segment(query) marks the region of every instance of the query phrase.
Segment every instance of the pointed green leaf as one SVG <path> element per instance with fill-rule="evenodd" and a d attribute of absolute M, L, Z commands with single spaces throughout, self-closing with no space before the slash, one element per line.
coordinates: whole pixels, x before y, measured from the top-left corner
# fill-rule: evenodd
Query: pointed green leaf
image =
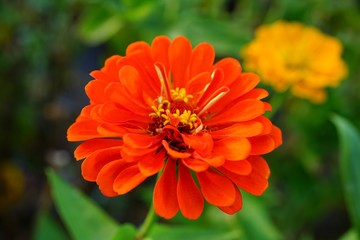
<path fill-rule="evenodd" d="M 131 240 L 135 239 L 136 233 L 136 229 L 133 225 L 129 224 L 123 224 L 125 225 L 121 225 L 117 232 L 115 234 L 111 239 L 112 240 Z"/>
<path fill-rule="evenodd" d="M 281 234 L 272 222 L 269 216 L 267 211 L 264 206 L 261 202 L 258 197 L 253 196 L 242 191 L 243 200 L 244 204 L 243 208 L 237 215 L 239 222 L 239 224 L 242 228 L 246 236 L 246 239 L 254 239 L 273 240 L 282 239 Z"/>
<path fill-rule="evenodd" d="M 360 196 L 360 135 L 356 128 L 346 119 L 337 115 L 333 115 L 332 119 L 338 131 L 340 140 L 340 168 L 344 192 L 347 203 L 348 210 L 352 220 L 354 229 L 360 237 L 360 206 L 359 202 Z"/>
<path fill-rule="evenodd" d="M 52 193 L 56 207 L 70 234 L 74 240 L 97 240 L 101 239 L 104 240 L 109 239 L 117 233 L 119 227 L 113 219 L 111 218 L 100 208 L 92 201 L 73 187 L 60 178 L 52 169 L 47 171 L 48 178 L 50 182 Z"/>
<path fill-rule="evenodd" d="M 65 240 L 69 239 L 66 235 L 62 228 L 59 225 L 48 213 L 42 213 L 38 218 L 35 227 L 32 239 L 35 240 L 46 240 L 50 239 L 55 240 Z"/>
<path fill-rule="evenodd" d="M 169 240 L 167 239 L 176 240 L 190 239 L 193 240 L 234 240 L 241 239 L 241 233 L 238 229 L 228 230 L 223 230 L 212 228 L 208 228 L 192 226 L 170 226 L 162 224 L 156 224 L 152 229 L 147 240 Z"/>

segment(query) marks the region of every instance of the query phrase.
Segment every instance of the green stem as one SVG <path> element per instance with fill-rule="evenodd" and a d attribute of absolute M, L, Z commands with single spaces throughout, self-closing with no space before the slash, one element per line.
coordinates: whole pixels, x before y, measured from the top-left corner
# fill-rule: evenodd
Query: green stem
<path fill-rule="evenodd" d="M 157 216 L 155 213 L 154 209 L 153 204 L 152 204 L 145 219 L 143 224 L 140 227 L 138 231 L 136 236 L 136 240 L 141 240 L 145 238 L 148 233 L 151 229 L 151 228 L 156 221 L 157 220 Z"/>

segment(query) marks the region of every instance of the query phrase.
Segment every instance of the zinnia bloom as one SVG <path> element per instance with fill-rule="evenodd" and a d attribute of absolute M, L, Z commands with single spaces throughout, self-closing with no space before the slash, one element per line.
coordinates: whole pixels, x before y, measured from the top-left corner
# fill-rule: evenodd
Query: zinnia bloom
<path fill-rule="evenodd" d="M 255 38 L 249 45 L 244 48 L 242 52 L 245 62 L 245 66 L 247 70 L 258 72 L 262 78 L 263 82 L 270 85 L 277 91 L 284 91 L 288 89 L 297 97 L 308 99 L 316 103 L 322 103 L 326 98 L 325 87 L 336 87 L 347 74 L 347 67 L 341 57 L 342 51 L 342 46 L 340 41 L 333 37 L 324 34 L 314 27 L 307 27 L 300 23 L 294 22 L 278 21 L 272 24 L 260 26 L 256 31 Z"/>
<path fill-rule="evenodd" d="M 184 37 L 177 37 L 172 41 L 165 36 L 155 37 L 151 45 L 141 41 L 129 45 L 126 51 L 126 56 L 113 56 L 107 59 L 103 68 L 90 74 L 95 79 L 90 81 L 85 89 L 91 103 L 83 109 L 76 121 L 68 130 L 68 141 L 84 141 L 75 151 L 75 159 L 85 159 L 82 164 L 82 175 L 86 180 L 96 182 L 104 196 L 115 196 L 125 194 L 133 189 L 150 176 L 161 172 L 154 189 L 153 198 L 155 213 L 167 219 L 172 218 L 180 210 L 183 216 L 190 219 L 196 219 L 202 214 L 205 200 L 225 212 L 231 214 L 240 210 L 242 206 L 242 199 L 239 188 L 255 195 L 261 195 L 267 187 L 270 171 L 266 162 L 260 155 L 268 153 L 281 144 L 281 131 L 262 115 L 272 107 L 261 100 L 268 95 L 266 91 L 255 87 L 259 82 L 259 77 L 252 73 L 243 73 L 238 61 L 232 58 L 226 58 L 214 64 L 215 53 L 213 47 L 207 43 L 201 43 L 193 49 L 190 42 Z"/>

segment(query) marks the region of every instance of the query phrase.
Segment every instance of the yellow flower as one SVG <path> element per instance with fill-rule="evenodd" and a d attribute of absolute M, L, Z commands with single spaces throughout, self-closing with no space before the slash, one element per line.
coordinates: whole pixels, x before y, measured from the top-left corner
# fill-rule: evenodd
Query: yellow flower
<path fill-rule="evenodd" d="M 264 83 L 270 85 L 276 90 L 281 92 L 289 89 L 295 96 L 308 99 L 316 103 L 322 103 L 326 98 L 325 87 L 337 87 L 340 82 L 347 74 L 347 67 L 341 57 L 342 51 L 342 44 L 338 39 L 324 34 L 314 27 L 309 27 L 297 22 L 278 21 L 272 24 L 260 26 L 256 31 L 254 40 L 241 51 L 245 61 L 245 67 L 250 71 L 257 71 L 262 77 Z"/>

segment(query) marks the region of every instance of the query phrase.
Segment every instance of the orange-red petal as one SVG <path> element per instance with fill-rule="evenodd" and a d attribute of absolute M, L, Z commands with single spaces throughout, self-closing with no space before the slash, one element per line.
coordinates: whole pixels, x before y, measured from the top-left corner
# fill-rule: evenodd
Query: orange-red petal
<path fill-rule="evenodd" d="M 224 168 L 229 171 L 230 171 L 239 175 L 248 175 L 251 173 L 252 169 L 252 167 L 248 160 L 242 160 L 240 161 L 227 161 L 221 166 L 220 171 L 223 167 Z"/>
<path fill-rule="evenodd" d="M 82 171 L 82 175 L 86 180 L 91 181 L 96 181 L 98 174 L 103 167 L 110 162 L 116 160 L 121 159 L 120 151 L 120 147 L 115 147 L 111 148 L 99 150 L 89 155 L 82 163 L 81 167 Z"/>
<path fill-rule="evenodd" d="M 188 72 L 188 67 L 190 60 L 192 49 L 191 43 L 190 42 L 187 38 L 180 36 L 174 39 L 171 43 L 169 49 L 169 61 L 171 69 L 171 75 L 173 83 L 174 88 L 178 87 L 181 88 L 185 87 L 188 79 L 187 80 Z"/>
<path fill-rule="evenodd" d="M 74 153 L 75 158 L 78 160 L 88 157 L 89 155 L 98 150 L 103 149 L 119 146 L 123 144 L 122 140 L 108 139 L 92 139 L 85 142 L 84 142 L 77 147 Z"/>
<path fill-rule="evenodd" d="M 202 195 L 198 187 L 192 177 L 189 170 L 184 165 L 180 163 L 179 166 L 179 174 L 177 188 L 177 194 L 178 202 L 180 210 L 184 217 L 191 219 L 197 219 L 201 214 L 203 210 L 204 206 L 204 200 Z"/>
<path fill-rule="evenodd" d="M 242 137 L 228 137 L 214 142 L 214 153 L 218 155 L 222 155 L 228 160 L 242 160 L 248 157 L 250 153 L 251 149 L 251 147 L 250 143 L 246 138 Z"/>
<path fill-rule="evenodd" d="M 179 152 L 174 150 L 170 148 L 169 144 L 164 140 L 162 140 L 162 144 L 166 150 L 169 155 L 170 156 L 176 159 L 181 158 L 188 158 L 192 155 L 190 153 L 186 152 Z"/>
<path fill-rule="evenodd" d="M 114 191 L 118 193 L 120 195 L 128 193 L 130 191 L 136 187 L 146 179 L 147 177 L 141 173 L 137 165 L 136 165 L 129 167 L 119 173 L 114 182 Z"/>
<path fill-rule="evenodd" d="M 262 157 L 258 156 L 253 156 L 248 159 L 252 166 L 252 170 L 250 174 L 246 176 L 238 175 L 232 172 L 222 169 L 221 171 L 234 182 L 237 186 L 246 191 L 254 195 L 261 196 L 268 186 L 268 179 L 270 174 L 270 170 L 266 162 Z"/>
<path fill-rule="evenodd" d="M 236 195 L 235 188 L 234 184 L 227 178 L 214 171 L 214 170 L 209 169 L 206 171 L 196 173 L 204 198 L 211 204 L 218 206 L 229 206 L 234 204 L 235 199 Z"/>
<path fill-rule="evenodd" d="M 160 216 L 164 218 L 169 219 L 175 216 L 179 209 L 177 197 L 177 189 L 176 166 L 176 161 L 170 158 L 166 163 L 164 170 L 160 177 L 156 183 L 154 190 L 153 200 L 155 212 Z"/>
<path fill-rule="evenodd" d="M 108 163 L 101 169 L 97 177 L 96 182 L 98 185 L 101 192 L 106 196 L 111 197 L 116 196 L 119 194 L 118 193 L 114 191 L 113 186 L 115 180 L 118 175 L 123 169 L 129 165 L 122 159 L 120 159 Z"/>
<path fill-rule="evenodd" d="M 187 167 L 192 170 L 196 172 L 204 171 L 209 168 L 209 164 L 205 161 L 194 158 L 184 158 L 183 160 L 182 158 L 182 163 Z"/>
<path fill-rule="evenodd" d="M 236 194 L 235 201 L 232 205 L 224 207 L 218 207 L 219 209 L 228 214 L 233 214 L 241 210 L 242 206 L 242 197 L 240 192 L 238 188 L 236 188 Z"/>
<path fill-rule="evenodd" d="M 142 157 L 138 164 L 138 166 L 140 170 L 141 173 L 146 176 L 150 176 L 155 174 L 157 173 L 163 168 L 166 155 L 166 151 L 162 150 L 161 152 L 155 153 L 155 152 L 147 154 L 148 155 L 142 156 Z"/>
<path fill-rule="evenodd" d="M 210 118 L 207 122 L 207 126 L 213 126 L 223 124 L 227 124 L 233 122 L 248 121 L 253 119 L 261 115 L 265 112 L 265 107 L 264 103 L 258 100 L 254 99 L 248 99 L 246 100 L 240 101 L 234 104 L 229 106 L 225 106 L 221 112 L 216 113 L 216 115 Z"/>
<path fill-rule="evenodd" d="M 202 72 L 211 72 L 211 70 L 215 57 L 215 53 L 214 49 L 210 44 L 206 43 L 201 43 L 195 47 L 191 55 L 191 57 L 189 67 L 189 79 L 190 79 L 198 74 Z"/>

